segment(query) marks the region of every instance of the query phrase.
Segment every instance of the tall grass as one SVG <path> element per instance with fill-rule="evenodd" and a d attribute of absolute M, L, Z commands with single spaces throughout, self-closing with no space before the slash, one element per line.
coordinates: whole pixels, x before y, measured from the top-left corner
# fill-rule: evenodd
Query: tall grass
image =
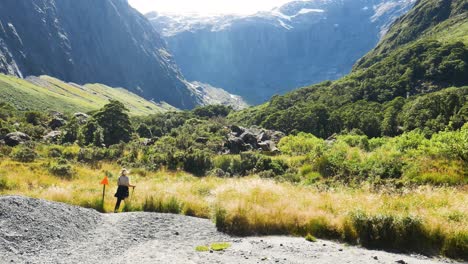
<path fill-rule="evenodd" d="M 212 177 L 198 178 L 183 172 L 170 172 L 162 170 L 157 172 L 140 172 L 132 176 L 132 180 L 137 186 L 132 198 L 126 201 L 126 210 L 175 213 L 213 219 L 219 230 L 238 235 L 267 235 L 278 234 L 304 236 L 309 234 L 315 237 L 334 239 L 360 244 L 367 247 L 419 252 L 429 254 L 440 254 L 467 259 L 468 246 L 468 193 L 465 185 L 455 187 L 441 186 L 431 186 L 407 187 L 396 189 L 392 187 L 381 187 L 377 188 L 365 183 L 358 187 L 352 188 L 337 184 L 332 187 L 324 185 L 295 185 L 252 176 L 241 178 L 220 178 Z M 113 163 L 101 163 L 97 169 L 78 163 L 73 163 L 74 178 L 64 178 L 51 174 L 48 167 L 49 161 L 40 159 L 29 163 L 23 163 L 4 158 L 0 160 L 0 195 L 24 195 L 93 208 L 103 212 L 113 211 L 115 200 L 114 196 L 119 166 Z M 101 200 L 102 186 L 98 184 L 105 175 L 110 176 L 111 185 L 107 187 L 104 204 Z M 303 173 L 310 174 L 310 168 L 304 168 Z"/>

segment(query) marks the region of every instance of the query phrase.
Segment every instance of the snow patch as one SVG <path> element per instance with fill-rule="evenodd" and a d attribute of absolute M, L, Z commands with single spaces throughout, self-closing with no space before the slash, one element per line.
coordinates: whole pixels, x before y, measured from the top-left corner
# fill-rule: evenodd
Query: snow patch
<path fill-rule="evenodd" d="M 317 13 L 321 13 L 326 12 L 322 9 L 312 9 L 302 8 L 295 16 L 304 14 L 313 13 L 311 12 Z"/>

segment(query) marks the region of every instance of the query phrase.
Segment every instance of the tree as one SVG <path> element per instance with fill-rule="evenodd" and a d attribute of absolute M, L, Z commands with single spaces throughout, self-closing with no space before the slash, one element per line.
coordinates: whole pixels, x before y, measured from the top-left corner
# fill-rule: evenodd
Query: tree
<path fill-rule="evenodd" d="M 91 119 L 82 127 L 81 127 L 79 135 L 79 143 L 82 145 L 87 146 L 92 144 L 96 146 L 101 146 L 104 142 L 103 128 L 99 125 L 95 119 Z"/>
<path fill-rule="evenodd" d="M 74 116 L 69 123 L 64 127 L 63 132 L 61 138 L 61 142 L 64 143 L 75 143 L 75 142 L 78 138 L 79 127 L 79 123 L 77 119 Z"/>
<path fill-rule="evenodd" d="M 141 123 L 137 129 L 136 131 L 140 137 L 145 138 L 152 138 L 152 133 L 148 126 L 144 123 Z"/>
<path fill-rule="evenodd" d="M 121 102 L 114 100 L 109 100 L 111 101 L 93 116 L 101 128 L 102 126 L 104 138 L 104 144 L 108 146 L 116 144 L 122 141 L 124 142 L 128 142 L 131 140 L 132 128 L 129 115 L 128 114 L 128 110 Z"/>

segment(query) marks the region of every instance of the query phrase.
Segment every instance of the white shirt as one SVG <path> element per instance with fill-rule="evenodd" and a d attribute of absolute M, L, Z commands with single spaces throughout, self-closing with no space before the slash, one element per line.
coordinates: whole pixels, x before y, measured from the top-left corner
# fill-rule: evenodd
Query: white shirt
<path fill-rule="evenodd" d="M 118 185 L 123 186 L 129 186 L 130 184 L 130 178 L 127 176 L 123 175 L 119 177 L 118 181 Z"/>

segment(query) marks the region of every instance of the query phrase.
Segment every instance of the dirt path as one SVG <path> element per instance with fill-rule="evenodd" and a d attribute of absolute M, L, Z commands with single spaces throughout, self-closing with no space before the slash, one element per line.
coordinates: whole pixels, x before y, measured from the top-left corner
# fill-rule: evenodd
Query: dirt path
<path fill-rule="evenodd" d="M 420 256 L 412 256 L 369 250 L 357 247 L 353 247 L 333 242 L 320 240 L 314 243 L 306 242 L 303 238 L 281 237 L 266 237 L 234 238 L 218 232 L 212 223 L 208 220 L 176 215 L 148 213 L 108 214 L 105 215 L 89 210 L 58 203 L 20 197 L 0 197 L 0 263 L 129 263 L 133 264 L 160 263 L 315 263 L 457 263 L 446 259 L 431 259 Z M 224 252 L 197 252 L 194 247 L 214 242 L 230 242 L 233 246 Z"/>

